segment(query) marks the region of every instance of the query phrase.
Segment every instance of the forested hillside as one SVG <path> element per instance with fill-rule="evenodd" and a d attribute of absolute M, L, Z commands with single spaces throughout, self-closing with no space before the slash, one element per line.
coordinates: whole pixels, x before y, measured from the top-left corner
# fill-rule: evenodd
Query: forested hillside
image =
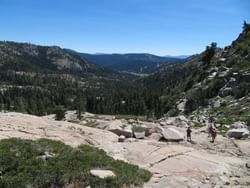
<path fill-rule="evenodd" d="M 83 60 L 79 57 L 57 47 L 44 47 L 28 44 L 24 44 L 9 42 L 1 42 L 0 45 L 0 79 L 1 85 L 0 106 L 2 110 L 17 111 L 40 115 L 51 113 L 59 109 L 77 109 L 80 111 L 85 111 L 103 114 L 124 114 L 141 115 L 154 118 L 159 118 L 165 115 L 173 116 L 179 114 L 185 114 L 189 115 L 200 114 L 218 117 L 218 121 L 223 122 L 227 116 L 227 121 L 233 122 L 238 119 L 246 120 L 249 116 L 250 60 L 250 24 L 244 23 L 243 30 L 237 39 L 228 47 L 221 49 L 214 43 L 207 47 L 203 53 L 191 57 L 184 63 L 170 65 L 149 76 L 141 78 L 134 78 L 127 75 L 106 69 Z"/>
<path fill-rule="evenodd" d="M 237 120 L 249 120 L 250 112 L 249 106 L 250 102 L 250 82 L 249 78 L 250 72 L 250 25 L 245 22 L 243 27 L 243 31 L 235 41 L 233 41 L 231 45 L 222 49 L 217 48 L 216 43 L 212 43 L 203 53 L 195 57 L 189 61 L 183 64 L 169 67 L 146 78 L 141 80 L 144 86 L 151 90 L 158 90 L 158 93 L 161 93 L 162 104 L 164 113 L 168 113 L 170 115 L 176 115 L 180 113 L 184 113 L 190 115 L 197 115 L 202 114 L 208 116 L 212 116 L 216 118 L 219 123 L 231 123 Z"/>
<path fill-rule="evenodd" d="M 148 113 L 154 114 L 154 107 L 159 104 L 159 97 L 153 93 L 144 92 L 142 87 L 139 87 L 137 83 L 132 81 L 133 76 L 116 72 L 88 62 L 75 55 L 72 55 L 59 47 L 45 47 L 26 43 L 4 42 L 0 42 L 0 90 L 0 109 L 6 111 L 15 111 L 38 115 L 44 115 L 60 111 L 77 109 L 79 111 L 87 111 L 96 113 L 117 114 L 125 114 L 144 115 Z"/>
<path fill-rule="evenodd" d="M 86 105 L 86 89 L 105 88 L 125 80 L 130 80 L 131 76 L 116 73 L 116 72 L 88 62 L 81 59 L 80 57 L 72 55 L 59 47 L 53 46 L 54 47 L 39 46 L 26 43 L 4 42 L 0 42 L 0 87 L 1 91 L 0 96 L 0 109 L 3 110 L 24 112 L 39 115 L 44 115 L 53 112 L 56 108 L 69 109 L 75 109 L 79 101 L 85 101 Z"/>

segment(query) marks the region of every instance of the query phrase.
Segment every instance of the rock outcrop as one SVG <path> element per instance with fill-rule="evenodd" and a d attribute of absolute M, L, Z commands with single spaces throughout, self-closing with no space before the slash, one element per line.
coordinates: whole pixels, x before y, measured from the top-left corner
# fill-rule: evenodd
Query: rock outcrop
<path fill-rule="evenodd" d="M 117 120 L 113 120 L 115 121 L 108 122 L 106 128 L 105 126 L 105 130 L 111 131 L 112 132 L 118 135 L 118 136 L 122 135 L 126 137 L 128 137 L 128 138 L 133 136 L 132 126 L 130 125 L 125 125 L 121 122 L 123 121 Z"/>
<path fill-rule="evenodd" d="M 165 140 L 168 141 L 183 141 L 184 137 L 183 134 L 173 127 L 164 127 L 158 126 L 155 128 L 155 132 L 158 133 L 160 133 Z"/>
<path fill-rule="evenodd" d="M 105 144 L 118 141 L 118 136 L 109 131 L 97 129 L 63 121 L 56 121 L 41 117 L 34 116 L 25 114 L 10 112 L 12 113 L 0 113 L 0 139 L 14 137 L 26 139 L 30 139 L 34 140 L 35 139 L 46 138 L 55 140 L 59 140 L 69 145 L 73 146 L 77 146 L 81 144 L 85 144 L 96 145 Z"/>
<path fill-rule="evenodd" d="M 178 141 L 183 140 L 186 128 L 167 125 L 163 127 L 157 123 L 149 122 L 151 135 L 144 139 L 126 138 L 123 134 L 119 137 L 115 134 L 109 131 L 85 126 L 79 124 L 62 121 L 55 121 L 49 117 L 39 117 L 17 113 L 0 113 L 0 139 L 13 137 L 17 137 L 25 139 L 34 139 L 45 138 L 59 140 L 72 146 L 76 146 L 80 144 L 90 144 L 104 150 L 109 155 L 115 159 L 122 160 L 139 166 L 152 172 L 153 176 L 150 181 L 142 187 L 147 188 L 176 187 L 238 187 L 246 187 L 249 182 L 250 173 L 249 169 L 250 149 L 250 143 L 248 139 L 229 139 L 220 135 L 216 137 L 215 143 L 210 143 L 206 133 L 197 129 L 193 129 L 192 135 L 193 143 L 183 142 L 164 142 L 158 140 L 162 139 Z M 118 125 L 118 129 L 123 129 L 125 125 L 131 125 L 124 120 L 106 119 L 106 117 L 99 117 L 91 114 L 89 117 L 92 121 L 106 122 L 103 128 L 107 128 L 110 123 L 114 129 Z M 100 178 L 106 178 L 115 176 L 114 172 L 101 168 L 89 170 L 91 174 Z M 45 160 L 54 157 L 54 154 L 49 152 L 41 153 L 41 158 Z M 88 121 L 88 117 L 84 117 L 79 123 L 83 121 Z M 136 121 L 129 120 L 134 124 L 140 124 Z"/>

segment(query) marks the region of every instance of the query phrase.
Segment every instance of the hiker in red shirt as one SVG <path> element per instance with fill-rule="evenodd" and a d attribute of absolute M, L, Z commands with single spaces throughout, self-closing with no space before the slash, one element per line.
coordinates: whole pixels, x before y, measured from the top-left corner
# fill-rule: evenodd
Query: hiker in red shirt
<path fill-rule="evenodd" d="M 212 131 L 210 133 L 212 138 L 211 142 L 215 142 L 214 141 L 217 135 L 217 132 L 215 127 L 213 127 L 209 130 Z"/>

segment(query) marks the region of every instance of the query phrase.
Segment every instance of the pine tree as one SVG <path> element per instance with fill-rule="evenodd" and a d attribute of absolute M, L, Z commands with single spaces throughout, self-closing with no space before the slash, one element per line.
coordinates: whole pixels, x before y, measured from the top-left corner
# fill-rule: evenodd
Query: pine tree
<path fill-rule="evenodd" d="M 59 120 L 57 121 L 62 120 L 65 118 L 65 111 L 63 107 L 61 106 L 57 106 L 55 110 L 55 120 Z"/>
<path fill-rule="evenodd" d="M 207 63 L 211 63 L 210 62 L 212 58 L 215 54 L 217 46 L 217 43 L 213 42 L 212 42 L 210 46 L 207 46 L 202 58 L 202 61 Z"/>
<path fill-rule="evenodd" d="M 84 100 L 82 95 L 79 95 L 78 99 L 77 100 L 77 115 L 78 119 L 81 119 L 83 111 L 84 113 L 86 109 L 86 104 L 85 100 Z"/>

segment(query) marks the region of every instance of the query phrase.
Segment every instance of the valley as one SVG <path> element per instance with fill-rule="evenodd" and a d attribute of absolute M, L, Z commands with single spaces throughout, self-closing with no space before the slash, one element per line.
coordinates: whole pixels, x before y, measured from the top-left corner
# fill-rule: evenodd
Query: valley
<path fill-rule="evenodd" d="M 149 74 L 155 72 L 164 67 L 173 64 L 184 62 L 190 56 L 178 56 L 174 57 L 168 56 L 158 56 L 150 54 L 137 53 L 121 54 L 93 54 L 81 53 L 70 50 L 67 50 L 71 53 L 79 56 L 84 60 L 112 69 L 118 71 L 127 72 L 136 74 Z"/>
<path fill-rule="evenodd" d="M 0 41 L 0 187 L 8 188 L 23 187 L 79 188 L 106 187 L 138 187 L 151 188 L 174 187 L 250 187 L 250 24 L 244 22 L 242 32 L 230 45 L 223 48 L 218 47 L 216 42 L 212 42 L 202 53 L 185 58 L 157 56 L 145 53 L 117 54 L 94 54 L 81 53 L 56 46 L 47 46 L 7 41 Z"/>

